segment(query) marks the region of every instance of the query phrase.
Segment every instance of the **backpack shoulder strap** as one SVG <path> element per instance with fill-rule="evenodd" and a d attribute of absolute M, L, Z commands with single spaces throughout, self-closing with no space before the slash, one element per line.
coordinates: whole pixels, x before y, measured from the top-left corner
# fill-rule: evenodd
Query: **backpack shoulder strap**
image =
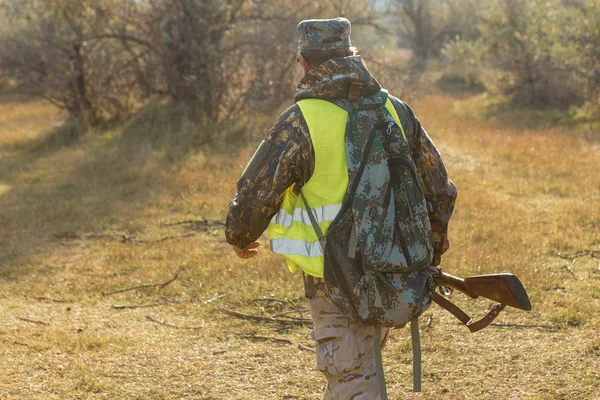
<path fill-rule="evenodd" d="M 320 246 L 324 254 L 324 248 L 325 246 L 323 242 L 324 240 L 324 236 L 319 226 L 316 218 L 311 208 L 310 207 L 308 202 L 302 192 L 300 192 L 300 195 L 303 201 L 305 207 L 308 214 L 309 219 L 317 236 L 319 243 Z"/>
<path fill-rule="evenodd" d="M 374 357 L 375 359 L 377 376 L 380 390 L 380 400 L 388 400 L 387 390 L 386 385 L 383 367 L 382 355 L 381 352 L 382 330 L 381 326 L 375 326 L 374 329 L 373 343 L 374 349 Z"/>
<path fill-rule="evenodd" d="M 421 392 L 422 375 L 421 358 L 421 352 L 420 337 L 418 321 L 418 317 L 411 320 L 411 337 L 413 357 L 413 392 Z"/>
<path fill-rule="evenodd" d="M 381 99 L 382 104 L 385 106 L 386 103 L 388 98 L 389 92 L 385 89 L 382 88 L 378 94 L 377 96 Z"/>

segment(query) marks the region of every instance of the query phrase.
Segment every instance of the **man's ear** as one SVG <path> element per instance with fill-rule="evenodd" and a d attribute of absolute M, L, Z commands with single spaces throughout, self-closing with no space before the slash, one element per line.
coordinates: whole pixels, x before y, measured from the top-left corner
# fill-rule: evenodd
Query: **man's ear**
<path fill-rule="evenodd" d="M 311 69 L 309 64 L 305 57 L 301 54 L 298 57 L 300 64 L 301 64 L 305 74 Z"/>

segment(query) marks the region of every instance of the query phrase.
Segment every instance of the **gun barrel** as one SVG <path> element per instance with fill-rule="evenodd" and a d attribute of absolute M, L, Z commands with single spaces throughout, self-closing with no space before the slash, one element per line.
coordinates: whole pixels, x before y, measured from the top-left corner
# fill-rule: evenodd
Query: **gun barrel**
<path fill-rule="evenodd" d="M 468 277 L 464 279 L 459 278 L 442 272 L 435 277 L 437 286 L 450 286 L 466 294 L 472 298 L 482 297 L 523 310 L 527 311 L 531 310 L 531 304 L 526 291 L 519 279 L 515 275 L 507 273 L 482 275 Z"/>

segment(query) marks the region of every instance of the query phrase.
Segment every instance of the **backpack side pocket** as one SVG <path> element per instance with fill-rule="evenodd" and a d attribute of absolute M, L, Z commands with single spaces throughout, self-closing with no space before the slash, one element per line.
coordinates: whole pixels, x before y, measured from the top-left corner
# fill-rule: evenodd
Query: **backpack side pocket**
<path fill-rule="evenodd" d="M 414 163 L 408 158 L 400 157 L 389 160 L 390 172 L 396 210 L 394 226 L 399 243 L 407 262 L 408 269 L 406 272 L 418 270 L 428 267 L 432 261 L 433 255 L 432 236 L 426 203 Z"/>

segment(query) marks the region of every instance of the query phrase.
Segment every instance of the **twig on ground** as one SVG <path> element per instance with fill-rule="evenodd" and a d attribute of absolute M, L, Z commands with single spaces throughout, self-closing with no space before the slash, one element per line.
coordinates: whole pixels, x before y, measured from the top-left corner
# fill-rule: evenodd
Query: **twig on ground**
<path fill-rule="evenodd" d="M 178 304 L 182 303 L 182 300 L 177 298 L 172 298 L 167 296 L 161 295 L 160 297 L 166 301 L 172 303 Z"/>
<path fill-rule="evenodd" d="M 181 193 L 179 193 L 179 197 L 186 202 L 191 205 L 191 202 L 185 198 L 183 194 Z"/>
<path fill-rule="evenodd" d="M 295 313 L 299 313 L 301 316 L 302 318 L 302 314 L 305 312 L 309 312 L 311 310 L 309 309 L 294 309 L 296 310 L 291 310 L 282 312 L 272 315 L 272 318 L 275 318 L 291 314 Z"/>
<path fill-rule="evenodd" d="M 117 309 L 129 309 L 142 308 L 146 308 L 159 306 L 162 304 L 158 303 L 150 303 L 152 304 L 134 305 L 112 305 L 112 308 Z"/>
<path fill-rule="evenodd" d="M 35 300 L 41 301 L 46 300 L 51 301 L 57 303 L 70 303 L 70 301 L 60 299 L 56 299 L 44 296 L 39 296 L 41 297 L 34 297 Z"/>
<path fill-rule="evenodd" d="M 222 298 L 226 296 L 226 294 L 221 294 L 214 297 L 208 299 L 202 302 L 201 304 L 204 305 L 208 304 Z"/>
<path fill-rule="evenodd" d="M 29 347 L 29 345 L 28 344 L 16 341 L 12 341 L 6 340 L 3 339 L 4 342 L 11 344 L 27 347 Z"/>
<path fill-rule="evenodd" d="M 90 240 L 91 239 L 99 239 L 118 240 L 123 243 L 140 243 L 144 244 L 161 242 L 172 239 L 176 239 L 190 237 L 195 236 L 195 232 L 190 232 L 182 234 L 175 235 L 165 236 L 159 239 L 136 239 L 136 237 L 125 234 L 91 234 L 79 235 L 72 233 L 67 232 L 65 233 L 57 233 L 52 236 L 57 238 Z"/>
<path fill-rule="evenodd" d="M 299 299 L 286 299 L 286 300 L 291 307 L 291 308 L 296 310 L 300 309 L 300 306 L 295 302 L 300 302 L 301 304 L 301 300 Z"/>
<path fill-rule="evenodd" d="M 565 268 L 573 277 L 576 281 L 578 279 L 573 268 L 572 267 L 568 265 L 564 265 L 563 268 Z M 573 261 L 573 265 L 575 262 L 578 258 L 577 258 Z"/>
<path fill-rule="evenodd" d="M 177 329 L 184 329 L 195 330 L 204 328 L 204 321 L 202 321 L 202 325 L 198 326 L 189 327 L 185 326 L 179 326 L 165 322 L 164 320 L 158 320 L 150 316 L 145 316 L 147 317 L 145 318 L 154 323 Z"/>
<path fill-rule="evenodd" d="M 139 289 L 146 288 L 156 287 L 163 288 L 171 283 L 177 279 L 179 274 L 183 267 L 179 267 L 172 278 L 162 283 L 154 284 L 144 284 L 133 287 L 118 290 L 110 292 L 102 292 L 103 297 L 111 295 Z"/>
<path fill-rule="evenodd" d="M 298 326 L 308 326 L 312 325 L 312 320 L 306 319 L 279 319 L 271 317 L 266 317 L 248 314 L 242 313 L 237 311 L 229 310 L 223 307 L 218 307 L 225 313 L 242 319 L 260 322 L 273 322 L 281 324 L 286 324 Z"/>
<path fill-rule="evenodd" d="M 82 236 L 83 239 L 113 239 L 118 238 L 122 240 L 129 240 L 131 237 L 129 235 L 123 234 L 118 235 L 106 234 L 87 234 Z"/>
<path fill-rule="evenodd" d="M 176 235 L 165 236 L 159 239 L 151 240 L 132 240 L 133 242 L 138 243 L 153 243 L 162 242 L 167 240 L 183 238 L 195 236 L 195 232 L 190 232 L 182 234 Z"/>
<path fill-rule="evenodd" d="M 557 257 L 576 261 L 579 258 L 585 256 L 589 256 L 593 258 L 600 258 L 600 250 L 592 250 L 587 249 L 583 250 L 579 250 L 569 253 L 563 253 L 552 251 L 551 250 L 550 255 Z"/>
<path fill-rule="evenodd" d="M 275 302 L 280 304 L 285 305 L 289 304 L 288 301 L 275 298 L 254 298 L 256 299 L 252 299 L 249 301 L 256 302 Z"/>
<path fill-rule="evenodd" d="M 434 319 L 433 314 L 430 314 L 426 323 L 426 327 L 429 329 L 433 328 L 432 327 L 433 319 L 433 317 Z"/>
<path fill-rule="evenodd" d="M 302 344 L 298 344 L 298 348 L 301 350 L 308 351 L 314 353 L 316 352 L 313 348 L 306 346 Z"/>
<path fill-rule="evenodd" d="M 72 239 L 80 239 L 84 240 L 95 239 L 100 239 L 119 240 L 123 242 L 129 241 L 133 240 L 134 236 L 130 236 L 126 234 L 102 234 L 92 233 L 81 235 L 70 232 L 65 232 L 61 233 L 57 233 L 52 236 L 57 238 Z"/>
<path fill-rule="evenodd" d="M 498 327 L 515 328 L 538 328 L 542 329 L 559 330 L 560 328 L 559 326 L 547 325 L 525 324 L 514 324 L 496 323 L 492 323 L 489 325 Z"/>
<path fill-rule="evenodd" d="M 293 344 L 290 340 L 271 337 L 257 335 L 253 333 L 248 333 L 246 334 L 242 334 L 236 335 L 239 337 L 243 339 L 247 339 L 253 341 L 263 341 L 261 342 L 267 341 L 278 342 L 280 343 Z"/>
<path fill-rule="evenodd" d="M 23 317 L 17 316 L 18 319 L 23 321 L 32 323 L 36 324 L 49 326 L 50 324 L 46 322 L 38 320 L 35 320 Z"/>
<path fill-rule="evenodd" d="M 225 228 L 226 224 L 220 221 L 215 221 L 207 219 L 202 217 L 202 219 L 198 220 L 186 220 L 168 223 L 161 223 L 162 226 L 171 226 L 186 225 L 190 225 L 194 228 L 207 228 L 217 226 L 221 226 Z"/>
<path fill-rule="evenodd" d="M 80 237 L 80 236 L 72 232 L 56 232 L 58 233 L 54 233 L 53 235 L 55 238 L 64 239 L 79 239 Z"/>

